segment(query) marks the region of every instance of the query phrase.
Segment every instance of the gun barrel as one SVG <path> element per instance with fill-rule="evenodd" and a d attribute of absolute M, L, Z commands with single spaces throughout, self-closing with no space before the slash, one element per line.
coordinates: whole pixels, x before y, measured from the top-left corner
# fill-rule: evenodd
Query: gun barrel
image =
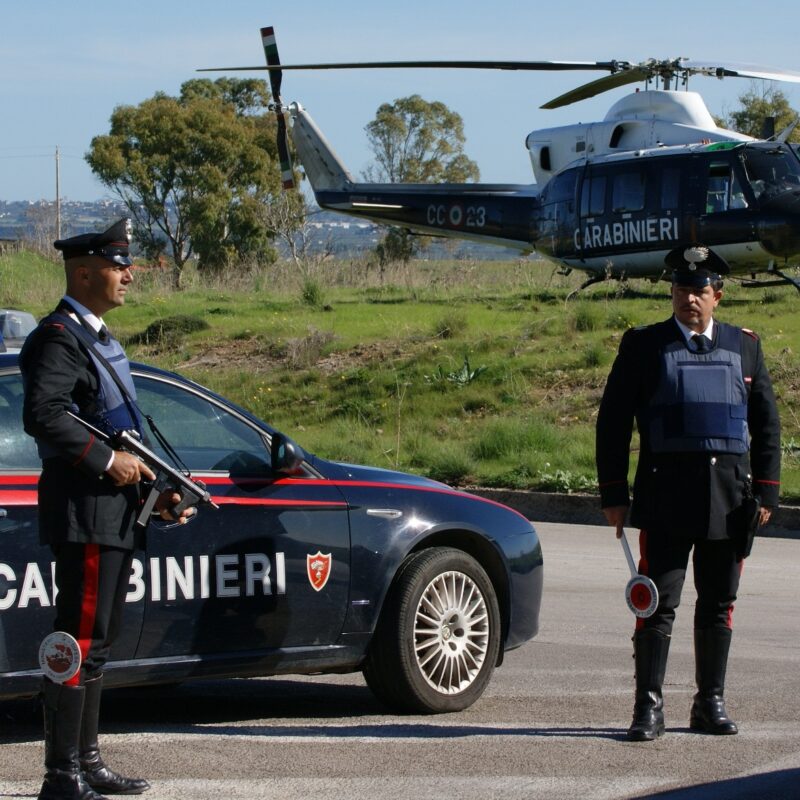
<path fill-rule="evenodd" d="M 169 482 L 174 483 L 175 490 L 182 488 L 197 498 L 199 502 L 210 505 L 217 510 L 218 505 L 214 503 L 209 492 L 189 476 L 168 464 L 159 456 L 143 444 L 139 438 L 129 431 L 121 431 L 111 436 L 97 428 L 71 411 L 66 413 L 77 421 L 93 434 L 111 446 L 127 450 L 135 455 L 155 470 L 167 476 Z"/>

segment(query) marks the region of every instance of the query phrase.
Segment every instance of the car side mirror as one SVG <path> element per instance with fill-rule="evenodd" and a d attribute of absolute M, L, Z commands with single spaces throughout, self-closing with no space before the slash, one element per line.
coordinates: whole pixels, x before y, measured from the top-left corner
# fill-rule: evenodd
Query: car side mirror
<path fill-rule="evenodd" d="M 272 435 L 271 446 L 271 464 L 274 472 L 289 475 L 298 473 L 306 457 L 305 453 L 301 447 L 288 437 L 277 432 Z"/>

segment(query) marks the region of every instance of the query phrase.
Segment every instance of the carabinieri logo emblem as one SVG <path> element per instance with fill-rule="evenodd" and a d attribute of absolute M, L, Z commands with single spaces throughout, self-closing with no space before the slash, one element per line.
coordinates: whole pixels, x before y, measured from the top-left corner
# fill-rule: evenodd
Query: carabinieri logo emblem
<path fill-rule="evenodd" d="M 330 575 L 332 563 L 332 557 L 330 553 L 326 554 L 322 554 L 320 550 L 314 555 L 307 554 L 307 574 L 312 587 L 316 591 L 321 591 L 327 583 Z"/>

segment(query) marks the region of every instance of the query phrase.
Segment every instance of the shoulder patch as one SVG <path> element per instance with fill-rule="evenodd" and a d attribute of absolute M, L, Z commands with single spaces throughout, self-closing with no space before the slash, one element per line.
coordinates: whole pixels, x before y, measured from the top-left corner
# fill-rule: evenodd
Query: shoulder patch
<path fill-rule="evenodd" d="M 752 338 L 756 340 L 758 340 L 758 336 L 755 332 L 751 330 L 746 328 L 741 328 L 742 332 L 746 334 Z"/>
<path fill-rule="evenodd" d="M 43 327 L 59 329 L 63 329 L 64 325 L 61 323 L 51 322 L 47 322 L 43 324 Z"/>

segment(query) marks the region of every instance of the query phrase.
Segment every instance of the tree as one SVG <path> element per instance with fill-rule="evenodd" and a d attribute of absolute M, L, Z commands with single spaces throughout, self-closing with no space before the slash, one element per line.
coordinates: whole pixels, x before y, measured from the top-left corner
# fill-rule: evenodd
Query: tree
<path fill-rule="evenodd" d="M 380 106 L 374 119 L 366 127 L 369 144 L 375 156 L 376 166 L 367 170 L 366 179 L 378 182 L 421 182 L 430 183 L 475 181 L 479 179 L 479 167 L 463 153 L 465 141 L 462 119 L 458 113 L 449 110 L 445 104 L 439 101 L 427 102 L 417 94 Z"/>
<path fill-rule="evenodd" d="M 45 201 L 38 201 L 27 209 L 24 216 L 26 233 L 25 238 L 30 247 L 39 254 L 55 261 L 55 258 L 52 244 L 56 236 L 56 204 Z"/>
<path fill-rule="evenodd" d="M 796 120 L 799 115 L 790 105 L 784 93 L 772 84 L 760 82 L 753 83 L 748 91 L 739 96 L 740 108 L 730 113 L 723 121 L 724 126 L 756 138 L 763 138 L 765 120 L 769 117 L 775 117 L 775 132 L 779 133 Z M 788 141 L 800 142 L 800 131 L 795 128 Z"/>
<path fill-rule="evenodd" d="M 96 175 L 123 200 L 134 220 L 134 235 L 148 257 L 154 258 L 169 247 L 174 265 L 173 280 L 177 287 L 186 261 L 196 254 L 201 271 L 221 271 L 236 258 L 249 257 L 272 261 L 275 257 L 270 234 L 261 220 L 260 206 L 280 193 L 280 168 L 276 150 L 276 126 L 274 115 L 265 112 L 269 94 L 265 81 L 221 78 L 215 81 L 200 78 L 183 83 L 178 98 L 159 93 L 136 106 L 119 106 L 112 112 L 110 134 L 95 137 L 85 158 Z"/>
<path fill-rule="evenodd" d="M 396 183 L 432 183 L 478 181 L 480 173 L 477 164 L 466 156 L 463 150 L 465 142 L 462 117 L 439 101 L 428 102 L 417 94 L 380 106 L 373 121 L 366 126 L 368 140 L 375 157 L 375 164 L 364 173 L 369 181 Z M 406 230 L 393 228 L 384 237 L 375 250 L 382 267 L 389 261 L 401 261 L 406 263 L 421 249 L 423 240 Z"/>
<path fill-rule="evenodd" d="M 330 257 L 332 253 L 329 242 L 323 243 L 322 247 L 316 246 L 314 240 L 316 232 L 312 227 L 312 213 L 302 192 L 286 192 L 272 203 L 263 205 L 260 211 L 261 218 L 266 228 L 271 234 L 282 242 L 298 274 L 304 282 L 312 280 L 315 272 L 321 263 Z"/>
<path fill-rule="evenodd" d="M 376 245 L 375 250 L 381 270 L 381 278 L 383 274 L 383 269 L 391 263 L 400 262 L 407 264 L 417 253 L 421 248 L 420 237 L 412 234 L 406 229 L 395 227 L 390 227 L 380 242 Z"/>

